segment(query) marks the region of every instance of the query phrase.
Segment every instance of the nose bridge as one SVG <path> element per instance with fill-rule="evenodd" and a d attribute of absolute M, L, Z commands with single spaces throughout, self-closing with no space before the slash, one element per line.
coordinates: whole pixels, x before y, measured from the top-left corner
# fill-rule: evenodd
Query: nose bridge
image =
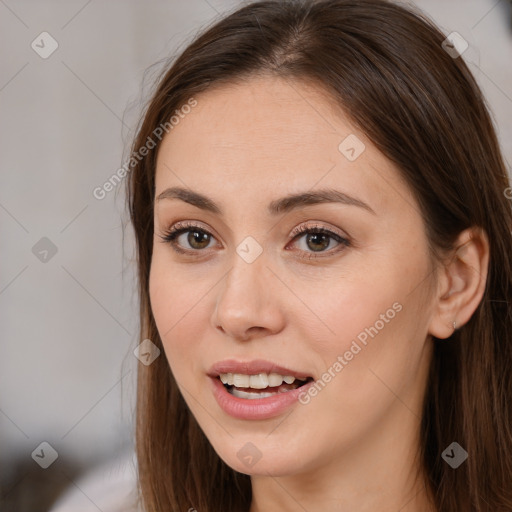
<path fill-rule="evenodd" d="M 212 320 L 215 327 L 221 327 L 224 332 L 234 337 L 246 338 L 248 330 L 254 327 L 272 331 L 278 330 L 282 320 L 282 312 L 276 292 L 275 287 L 270 286 L 269 280 L 272 274 L 266 267 L 269 262 L 262 249 L 256 253 L 257 248 L 252 240 L 244 240 L 237 248 L 231 261 L 231 267 L 225 278 L 224 282 L 219 288 Z"/>
<path fill-rule="evenodd" d="M 232 307 L 245 308 L 253 310 L 259 309 L 265 294 L 264 287 L 265 276 L 267 271 L 265 258 L 261 255 L 249 262 L 239 255 L 237 247 L 237 252 L 233 255 L 231 267 L 226 277 L 221 295 L 218 299 L 218 302 L 222 301 Z"/>

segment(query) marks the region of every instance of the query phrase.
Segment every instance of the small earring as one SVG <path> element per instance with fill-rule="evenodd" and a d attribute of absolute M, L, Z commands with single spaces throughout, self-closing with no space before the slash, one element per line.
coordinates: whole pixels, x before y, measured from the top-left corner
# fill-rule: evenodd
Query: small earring
<path fill-rule="evenodd" d="M 453 326 L 454 332 L 457 328 L 457 326 L 456 321 L 453 321 Z"/>

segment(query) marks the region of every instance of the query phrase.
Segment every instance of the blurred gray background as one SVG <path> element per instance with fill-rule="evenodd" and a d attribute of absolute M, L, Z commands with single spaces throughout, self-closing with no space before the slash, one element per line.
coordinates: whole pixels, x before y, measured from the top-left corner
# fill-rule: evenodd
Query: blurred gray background
<path fill-rule="evenodd" d="M 92 194 L 121 166 L 155 67 L 142 82 L 145 70 L 154 63 L 168 57 L 191 40 L 198 30 L 242 2 L 217 0 L 159 1 L 83 0 L 63 1 L 0 0 L 0 314 L 0 507 L 2 511 L 47 511 L 59 496 L 66 499 L 63 510 L 112 512 L 116 507 L 106 504 L 105 487 L 133 486 L 133 418 L 137 361 L 132 351 L 138 345 L 133 239 L 130 226 L 123 232 L 123 183 L 99 201 Z M 492 111 L 506 159 L 512 163 L 512 9 L 509 0 L 420 0 L 412 2 L 432 17 L 446 34 L 457 31 L 470 45 L 463 55 L 484 91 Z M 40 465 L 58 456 L 46 470 Z M 94 484 L 94 473 L 103 486 Z"/>

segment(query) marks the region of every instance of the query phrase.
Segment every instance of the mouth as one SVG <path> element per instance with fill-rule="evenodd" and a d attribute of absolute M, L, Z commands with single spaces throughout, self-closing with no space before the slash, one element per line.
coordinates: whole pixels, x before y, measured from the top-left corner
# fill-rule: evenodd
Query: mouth
<path fill-rule="evenodd" d="M 211 390 L 219 406 L 225 413 L 234 418 L 244 420 L 265 420 L 277 417 L 298 403 L 303 393 L 307 393 L 308 388 L 314 385 L 315 379 L 311 374 L 289 368 L 273 362 L 260 359 L 245 361 L 231 359 L 215 363 L 209 370 L 207 374 L 212 384 Z"/>
<path fill-rule="evenodd" d="M 217 376 L 229 394 L 238 398 L 251 400 L 268 398 L 278 394 L 285 393 L 299 388 L 314 380 L 313 377 L 297 377 L 290 375 L 283 375 L 276 373 L 241 374 L 239 373 L 222 373 Z"/>

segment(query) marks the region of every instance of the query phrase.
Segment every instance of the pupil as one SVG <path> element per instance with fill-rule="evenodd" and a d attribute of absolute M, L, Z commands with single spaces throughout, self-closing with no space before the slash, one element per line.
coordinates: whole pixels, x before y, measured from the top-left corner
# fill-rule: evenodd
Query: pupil
<path fill-rule="evenodd" d="M 208 245 L 208 236 L 210 236 L 206 233 L 201 232 L 197 231 L 190 231 L 188 237 L 188 241 L 191 246 L 197 248 L 203 248 L 202 244 L 200 243 L 206 241 L 205 247 L 206 246 Z M 196 246 L 199 245 L 199 247 Z"/>
<path fill-rule="evenodd" d="M 313 244 L 319 244 L 320 242 L 320 249 L 325 248 L 328 246 L 328 235 L 321 233 L 312 233 L 314 234 L 309 234 L 307 237 L 307 241 L 308 245 L 312 240 L 314 240 Z M 322 246 L 322 242 L 326 242 L 327 240 L 327 244 L 323 243 L 323 248 Z M 321 242 L 318 241 L 319 237 L 321 240 Z M 317 250 L 313 247 L 310 247 L 315 250 Z"/>

